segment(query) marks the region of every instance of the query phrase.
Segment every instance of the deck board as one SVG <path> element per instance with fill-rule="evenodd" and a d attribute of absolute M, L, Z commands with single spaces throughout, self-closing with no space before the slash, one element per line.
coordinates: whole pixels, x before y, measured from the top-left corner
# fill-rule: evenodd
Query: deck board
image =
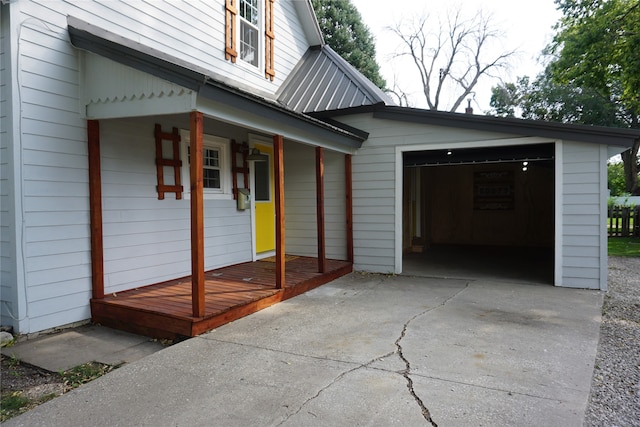
<path fill-rule="evenodd" d="M 350 262 L 335 260 L 327 260 L 325 274 L 318 273 L 317 258 L 301 257 L 289 257 L 286 262 L 285 281 L 286 287 L 282 289 L 275 289 L 275 263 L 268 261 L 249 262 L 205 272 L 205 314 L 201 317 L 192 317 L 191 277 L 185 277 L 112 294 L 107 294 L 101 299 L 91 300 L 92 321 L 106 326 L 160 338 L 176 338 L 182 336 L 195 336 L 217 327 L 265 308 L 276 303 L 293 297 L 351 272 L 353 267 Z"/>

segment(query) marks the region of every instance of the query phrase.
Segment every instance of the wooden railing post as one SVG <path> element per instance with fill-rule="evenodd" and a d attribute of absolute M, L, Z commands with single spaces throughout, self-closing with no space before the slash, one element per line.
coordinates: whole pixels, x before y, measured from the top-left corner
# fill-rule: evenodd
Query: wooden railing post
<path fill-rule="evenodd" d="M 352 156 L 349 154 L 345 154 L 345 177 L 346 209 L 346 243 L 347 259 L 350 263 L 354 262 L 353 228 L 352 186 Z"/>
<path fill-rule="evenodd" d="M 104 268 L 103 245 L 102 207 L 101 184 L 100 141 L 99 120 L 88 120 L 87 125 L 88 147 L 88 157 L 90 216 L 90 234 L 91 256 L 92 286 L 92 298 L 96 299 L 100 299 L 104 298 Z"/>
<path fill-rule="evenodd" d="M 316 194 L 317 228 L 317 243 L 318 269 L 319 273 L 325 273 L 326 265 L 325 240 L 325 228 L 324 205 L 324 152 L 322 147 L 316 147 Z"/>
<path fill-rule="evenodd" d="M 193 111 L 190 115 L 190 180 L 191 236 L 192 292 L 192 311 L 193 317 L 203 317 L 205 312 L 204 289 L 204 232 L 203 173 L 203 116 L 201 112 Z"/>
<path fill-rule="evenodd" d="M 282 289 L 285 287 L 285 224 L 284 201 L 284 172 L 283 149 L 283 135 L 274 135 L 273 139 L 274 161 L 275 189 L 275 203 L 276 225 L 276 289 Z"/>

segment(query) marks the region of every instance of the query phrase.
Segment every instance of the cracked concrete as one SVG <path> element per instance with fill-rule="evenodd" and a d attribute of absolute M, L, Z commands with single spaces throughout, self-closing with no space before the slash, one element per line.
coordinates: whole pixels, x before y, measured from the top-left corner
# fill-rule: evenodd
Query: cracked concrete
<path fill-rule="evenodd" d="M 352 274 L 315 290 L 129 364 L 101 378 L 4 424 L 8 426 L 68 425 L 283 426 L 352 426 L 581 425 L 587 401 L 599 328 L 601 293 L 522 284 L 410 277 Z"/>
<path fill-rule="evenodd" d="M 410 323 L 414 320 L 425 315 L 430 312 L 444 306 L 449 301 L 458 295 L 469 286 L 468 282 L 465 287 L 444 300 L 440 305 L 429 308 L 411 317 L 408 321 L 404 323 L 401 334 L 395 342 L 397 349 L 397 353 L 404 363 L 406 368 L 400 372 L 407 381 L 407 387 L 410 393 L 420 408 L 422 414 L 426 421 L 434 427 L 438 427 L 436 422 L 432 419 L 431 414 L 421 398 L 416 394 L 411 376 L 411 365 L 409 360 L 404 356 L 403 349 L 400 343 L 405 336 Z"/>

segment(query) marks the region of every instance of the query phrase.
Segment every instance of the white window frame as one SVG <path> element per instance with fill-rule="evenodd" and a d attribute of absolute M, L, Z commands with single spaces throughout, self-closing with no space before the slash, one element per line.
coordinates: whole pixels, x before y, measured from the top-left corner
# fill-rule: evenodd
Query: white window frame
<path fill-rule="evenodd" d="M 241 12 L 240 8 L 242 0 L 238 0 L 238 12 L 236 18 L 237 22 L 234 29 L 237 42 L 237 56 L 241 65 L 257 73 L 262 73 L 265 66 L 265 43 L 264 39 L 265 27 L 265 9 L 264 0 L 257 0 L 257 8 L 258 24 L 255 26 L 241 16 Z M 241 29 L 243 22 L 248 23 L 253 27 L 257 27 L 257 41 L 256 54 L 258 58 L 257 63 L 255 66 L 249 62 L 242 59 L 242 46 Z"/>
<path fill-rule="evenodd" d="M 204 188 L 204 199 L 232 199 L 231 187 L 230 160 L 230 140 L 216 136 L 204 134 L 203 139 L 203 149 L 210 149 L 218 151 L 220 164 L 220 189 Z M 188 150 L 190 143 L 190 132 L 186 130 L 181 130 L 181 147 L 180 145 L 182 163 L 181 176 L 184 189 L 184 199 L 190 199 L 190 168 Z"/>

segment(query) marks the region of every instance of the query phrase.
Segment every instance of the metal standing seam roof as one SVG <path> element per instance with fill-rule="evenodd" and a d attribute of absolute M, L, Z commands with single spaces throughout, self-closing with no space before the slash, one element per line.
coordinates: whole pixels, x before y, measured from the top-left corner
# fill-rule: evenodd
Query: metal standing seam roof
<path fill-rule="evenodd" d="M 395 105 L 390 97 L 382 91 L 327 45 L 310 47 L 279 90 L 277 96 L 279 102 L 297 112 L 302 113 L 309 113 L 379 104 L 388 105 Z"/>

